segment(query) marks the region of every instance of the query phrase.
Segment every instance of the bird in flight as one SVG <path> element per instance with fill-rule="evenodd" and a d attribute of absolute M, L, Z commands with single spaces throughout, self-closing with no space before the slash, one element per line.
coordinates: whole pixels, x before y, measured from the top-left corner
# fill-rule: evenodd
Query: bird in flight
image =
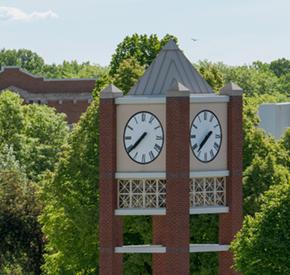
<path fill-rule="evenodd" d="M 194 42 L 197 42 L 199 40 L 196 38 L 192 38 L 190 39 Z"/>

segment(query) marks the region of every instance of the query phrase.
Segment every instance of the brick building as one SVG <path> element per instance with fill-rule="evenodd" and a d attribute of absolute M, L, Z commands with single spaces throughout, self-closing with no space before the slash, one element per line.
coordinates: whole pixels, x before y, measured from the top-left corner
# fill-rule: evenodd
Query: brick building
<path fill-rule="evenodd" d="M 85 112 L 92 99 L 92 92 L 95 86 L 96 79 L 45 79 L 45 78 L 33 75 L 18 67 L 4 67 L 0 72 L 0 92 L 7 89 L 17 93 L 23 98 L 25 103 L 29 104 L 31 103 L 46 104 L 51 107 L 53 107 L 59 112 L 65 113 L 69 124 L 76 123 L 79 119 L 82 113 Z"/>

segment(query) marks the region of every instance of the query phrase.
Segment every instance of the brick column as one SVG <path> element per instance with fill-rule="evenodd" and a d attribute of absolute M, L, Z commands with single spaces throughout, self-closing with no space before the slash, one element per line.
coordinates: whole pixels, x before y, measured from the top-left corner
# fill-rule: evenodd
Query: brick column
<path fill-rule="evenodd" d="M 122 223 L 121 218 L 114 215 L 114 211 L 117 207 L 117 183 L 115 179 L 116 165 L 116 106 L 114 102 L 114 98 L 122 96 L 122 92 L 112 85 L 110 85 L 101 92 L 100 107 L 100 121 L 99 125 L 100 137 L 100 176 L 99 187 L 100 191 L 99 222 L 100 249 L 99 266 L 100 275 L 120 275 L 123 273 L 122 268 L 122 254 L 114 254 L 114 247 L 122 245 Z"/>
<path fill-rule="evenodd" d="M 190 239 L 189 230 L 189 93 L 188 89 L 175 80 L 172 84 L 170 89 L 167 94 L 166 103 L 166 192 L 166 268 L 166 274 L 175 275 L 189 275 L 189 243 Z"/>
<path fill-rule="evenodd" d="M 243 144 L 242 123 L 242 89 L 233 83 L 230 83 L 223 88 L 221 92 L 222 95 L 227 95 L 231 98 L 228 104 L 228 149 L 227 149 L 229 177 L 227 177 L 227 204 L 229 207 L 229 213 L 219 215 L 219 244 L 230 244 L 235 235 L 242 225 L 242 212 L 243 214 L 242 205 L 242 148 Z M 233 255 L 229 252 L 219 252 L 219 274 L 224 275 L 239 274 L 232 269 L 233 261 Z"/>

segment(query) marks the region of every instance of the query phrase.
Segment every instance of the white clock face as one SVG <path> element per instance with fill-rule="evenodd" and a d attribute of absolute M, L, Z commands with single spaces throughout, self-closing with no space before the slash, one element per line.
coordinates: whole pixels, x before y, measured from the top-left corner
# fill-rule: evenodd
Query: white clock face
<path fill-rule="evenodd" d="M 147 164 L 151 162 L 157 158 L 161 152 L 163 146 L 164 140 L 164 135 L 162 126 L 160 122 L 156 116 L 149 112 L 143 111 L 135 114 L 129 119 L 125 127 L 123 139 L 124 139 L 124 146 L 127 153 L 132 160 L 140 164 Z"/>
<path fill-rule="evenodd" d="M 212 112 L 208 110 L 203 110 L 196 115 L 192 122 L 190 132 L 190 138 L 191 148 L 194 155 L 199 161 L 204 162 L 209 162 L 213 160 L 217 155 L 220 149 L 222 141 L 222 131 L 220 123 L 216 115 Z"/>

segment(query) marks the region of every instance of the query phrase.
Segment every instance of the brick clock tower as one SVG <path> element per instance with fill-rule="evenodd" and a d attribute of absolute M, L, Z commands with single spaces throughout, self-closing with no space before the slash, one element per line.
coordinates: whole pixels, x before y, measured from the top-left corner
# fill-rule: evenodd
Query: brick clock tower
<path fill-rule="evenodd" d="M 215 94 L 210 87 L 194 68 L 174 42 L 170 40 L 127 96 L 111 84 L 101 92 L 100 109 L 100 275 L 116 275 L 123 274 L 123 253 L 152 253 L 152 269 L 154 275 L 190 275 L 190 253 L 219 252 L 219 274 L 225 275 L 236 274 L 232 269 L 233 259 L 228 247 L 242 223 L 242 90 L 231 82 L 221 90 L 220 95 Z M 143 215 L 151 215 L 153 220 L 153 244 L 143 245 L 123 245 L 122 216 L 132 216 Z M 205 214 L 219 215 L 219 244 L 190 244 L 190 215 L 202 215 Z"/>

